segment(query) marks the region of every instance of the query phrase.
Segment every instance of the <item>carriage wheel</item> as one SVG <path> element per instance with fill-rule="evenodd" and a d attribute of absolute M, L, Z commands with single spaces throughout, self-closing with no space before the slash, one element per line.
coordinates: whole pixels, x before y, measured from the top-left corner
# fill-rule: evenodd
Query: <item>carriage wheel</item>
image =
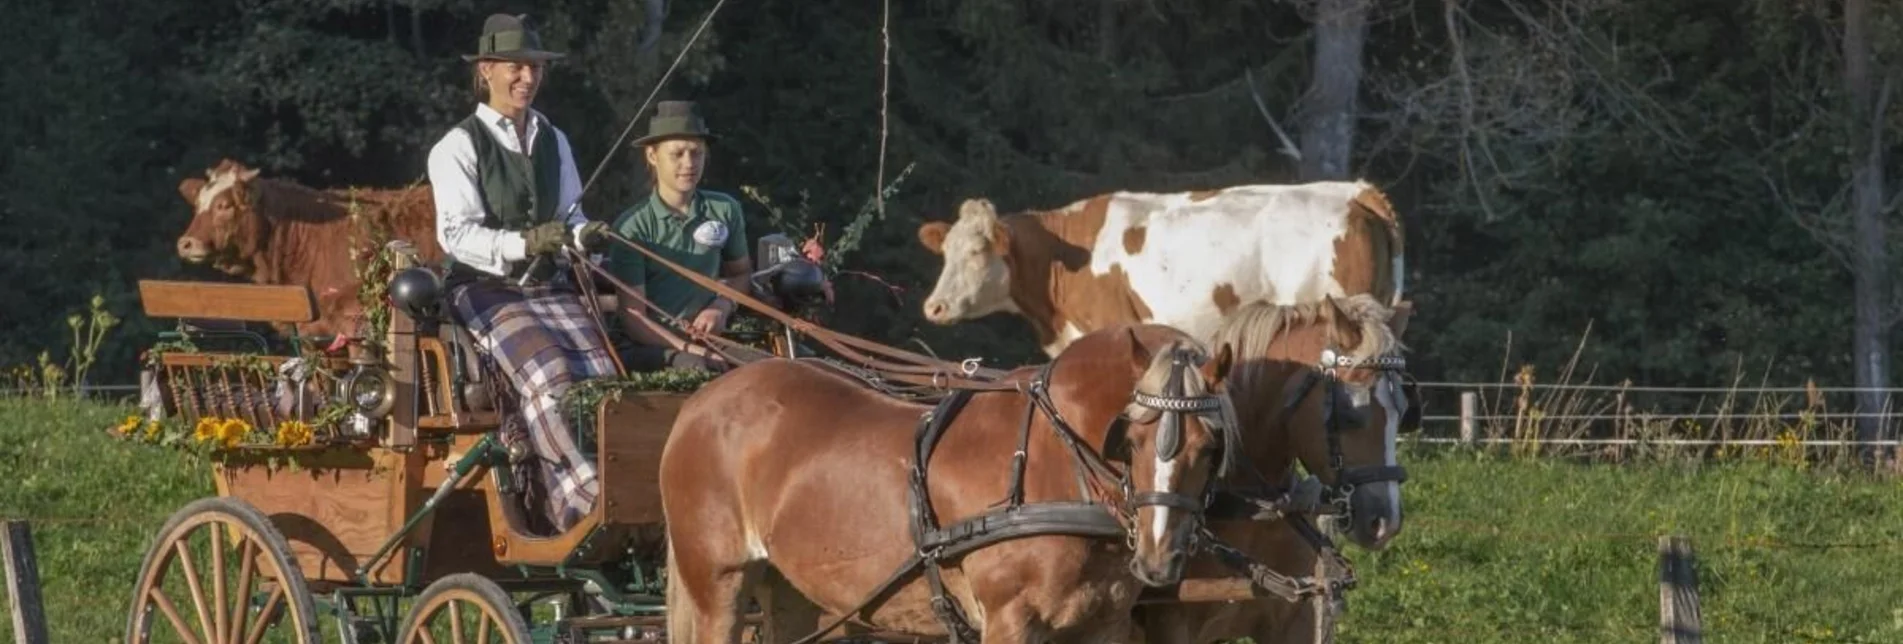
<path fill-rule="evenodd" d="M 525 621 L 508 594 L 491 580 L 472 573 L 459 573 L 446 576 L 430 584 L 415 602 L 401 629 L 400 644 L 461 644 L 465 642 L 486 643 L 494 640 L 509 644 L 529 644 L 530 636 Z"/>
<path fill-rule="evenodd" d="M 187 505 L 168 520 L 144 559 L 132 599 L 125 640 L 130 643 L 169 642 L 199 643 L 246 642 L 279 641 L 313 644 L 319 641 L 316 610 L 302 574 L 282 534 L 256 508 L 232 498 L 206 498 Z"/>

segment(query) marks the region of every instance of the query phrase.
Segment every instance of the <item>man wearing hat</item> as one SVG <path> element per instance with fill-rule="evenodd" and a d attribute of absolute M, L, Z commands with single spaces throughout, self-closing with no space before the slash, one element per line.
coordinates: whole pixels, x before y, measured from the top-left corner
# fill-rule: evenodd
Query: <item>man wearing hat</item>
<path fill-rule="evenodd" d="M 516 454 L 524 439 L 532 446 L 534 474 L 547 498 L 544 509 L 555 530 L 565 530 L 590 511 L 599 492 L 594 465 L 577 448 L 573 432 L 557 407 L 561 395 L 575 382 L 617 372 L 605 335 L 584 307 L 568 273 L 564 247 L 590 251 L 599 246 L 606 224 L 589 221 L 579 209 L 580 179 L 566 135 L 531 106 L 544 78 L 546 63 L 564 55 L 542 50 L 539 38 L 523 16 L 496 14 L 486 19 L 476 52 L 463 58 L 474 63 L 476 88 L 485 101 L 441 138 L 428 155 L 428 170 L 435 201 L 437 237 L 447 256 L 445 293 L 451 315 L 465 325 L 517 394 L 527 436 L 517 423 L 505 423 L 504 442 Z"/>
<path fill-rule="evenodd" d="M 741 292 L 749 292 L 752 266 L 741 202 L 727 194 L 698 188 L 708 160 L 708 143 L 715 138 L 689 101 L 663 101 L 657 105 L 646 135 L 632 143 L 643 150 L 650 174 L 651 195 L 620 214 L 613 227 L 620 235 L 669 260 L 721 281 Z M 624 299 L 620 319 L 628 343 L 623 354 L 631 371 L 650 371 L 668 367 L 722 369 L 729 366 L 717 354 L 683 336 L 722 332 L 737 305 L 634 250 L 617 244 L 609 249 L 610 270 L 639 297 Z M 638 303 L 643 298 L 667 315 L 662 316 Z M 675 318 L 680 326 L 671 329 L 666 317 Z"/>

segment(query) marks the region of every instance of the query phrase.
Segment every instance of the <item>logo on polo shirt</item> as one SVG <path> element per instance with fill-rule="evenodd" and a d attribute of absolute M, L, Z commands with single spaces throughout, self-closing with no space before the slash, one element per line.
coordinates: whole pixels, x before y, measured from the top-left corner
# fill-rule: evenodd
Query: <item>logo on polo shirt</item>
<path fill-rule="evenodd" d="M 729 230 L 722 222 L 709 220 L 705 222 L 696 228 L 692 234 L 693 240 L 704 247 L 721 247 L 729 237 Z"/>

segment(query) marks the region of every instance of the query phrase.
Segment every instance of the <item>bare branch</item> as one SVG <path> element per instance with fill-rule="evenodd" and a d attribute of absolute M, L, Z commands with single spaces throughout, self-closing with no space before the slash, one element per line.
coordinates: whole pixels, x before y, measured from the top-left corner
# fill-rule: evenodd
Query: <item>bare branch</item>
<path fill-rule="evenodd" d="M 1298 162 L 1301 161 L 1301 153 L 1299 149 L 1271 115 L 1253 80 L 1252 70 L 1246 69 L 1244 77 L 1255 105 L 1260 113 L 1268 123 L 1283 145 L 1278 152 Z"/>
<path fill-rule="evenodd" d="M 1768 170 L 1759 167 L 1760 177 L 1771 193 L 1773 201 L 1799 226 L 1803 228 L 1848 270 L 1854 270 L 1854 265 L 1845 250 L 1851 243 L 1850 235 L 1842 230 L 1841 222 L 1828 214 L 1840 205 L 1849 186 L 1848 182 L 1830 202 L 1814 214 L 1806 215 L 1780 188 Z"/>
<path fill-rule="evenodd" d="M 1479 183 L 1478 175 L 1475 171 L 1472 148 L 1469 141 L 1476 134 L 1474 114 L 1474 96 L 1472 79 L 1467 64 L 1465 50 L 1456 17 L 1459 12 L 1459 0 L 1444 0 L 1443 17 L 1451 49 L 1450 61 L 1460 85 L 1462 98 L 1460 102 L 1461 126 L 1459 135 L 1461 166 L 1485 215 L 1485 222 L 1497 221 L 1500 217 L 1493 208 L 1485 190 Z M 1479 131 L 1480 147 L 1497 175 L 1500 170 L 1499 163 L 1494 158 L 1485 139 L 1485 131 Z"/>

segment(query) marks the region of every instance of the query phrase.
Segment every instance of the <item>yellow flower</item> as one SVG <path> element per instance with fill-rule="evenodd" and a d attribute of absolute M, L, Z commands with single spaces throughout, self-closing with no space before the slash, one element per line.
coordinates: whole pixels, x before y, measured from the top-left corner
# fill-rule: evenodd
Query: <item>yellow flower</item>
<path fill-rule="evenodd" d="M 126 417 L 116 428 L 118 432 L 123 435 L 130 435 L 139 427 L 141 420 L 140 416 L 132 415 Z"/>
<path fill-rule="evenodd" d="M 237 445 L 247 435 L 252 431 L 252 425 L 240 418 L 233 418 L 225 420 L 218 429 L 217 437 L 224 446 L 228 448 Z"/>
<path fill-rule="evenodd" d="M 275 441 L 279 446 L 293 447 L 307 445 L 312 442 L 313 430 L 308 424 L 298 420 L 290 420 L 278 424 Z"/>
<path fill-rule="evenodd" d="M 199 419 L 194 429 L 194 438 L 201 442 L 208 442 L 217 438 L 220 427 L 220 423 L 217 419 L 207 416 Z"/>
<path fill-rule="evenodd" d="M 145 424 L 144 436 L 148 439 L 157 439 L 161 431 L 162 426 L 158 420 L 149 420 Z"/>

